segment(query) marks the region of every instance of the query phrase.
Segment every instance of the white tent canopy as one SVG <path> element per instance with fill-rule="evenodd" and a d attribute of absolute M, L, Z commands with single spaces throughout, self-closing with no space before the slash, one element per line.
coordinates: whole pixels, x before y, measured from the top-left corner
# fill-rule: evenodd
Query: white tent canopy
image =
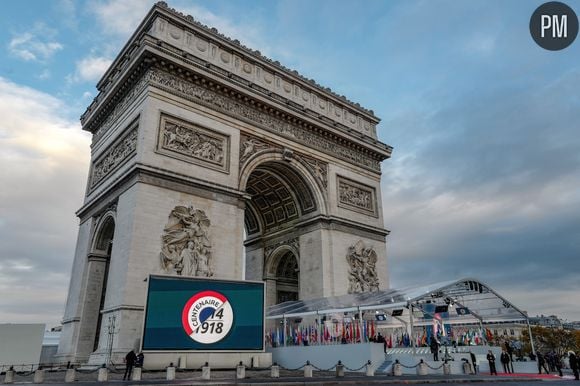
<path fill-rule="evenodd" d="M 420 318 L 429 313 L 433 306 L 447 307 L 450 319 L 464 322 L 475 319 L 482 323 L 527 321 L 527 315 L 484 283 L 476 279 L 468 278 L 461 280 L 442 282 L 429 285 L 399 289 L 394 289 L 305 300 L 292 301 L 270 306 L 266 315 L 267 319 L 282 319 L 315 315 L 323 315 L 339 313 L 360 313 L 371 310 L 382 311 L 390 315 L 395 315 L 409 314 L 412 308 L 414 318 Z M 455 316 L 453 310 L 457 311 Z"/>

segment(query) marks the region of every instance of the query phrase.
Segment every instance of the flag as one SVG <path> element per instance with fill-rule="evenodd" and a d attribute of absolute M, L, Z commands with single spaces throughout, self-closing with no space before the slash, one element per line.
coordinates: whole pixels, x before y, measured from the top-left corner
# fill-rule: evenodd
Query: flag
<path fill-rule="evenodd" d="M 461 316 L 462 315 L 466 315 L 470 314 L 470 312 L 468 308 L 464 307 L 457 307 L 456 310 L 457 314 Z"/>

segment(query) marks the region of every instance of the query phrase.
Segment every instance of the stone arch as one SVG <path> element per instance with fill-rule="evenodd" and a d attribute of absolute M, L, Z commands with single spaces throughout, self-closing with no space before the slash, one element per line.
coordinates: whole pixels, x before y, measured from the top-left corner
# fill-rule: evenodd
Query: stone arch
<path fill-rule="evenodd" d="M 254 171 L 262 165 L 267 164 L 279 164 L 286 165 L 290 170 L 294 170 L 301 179 L 307 184 L 315 199 L 318 213 L 324 215 L 328 214 L 328 204 L 323 191 L 310 171 L 298 159 L 289 152 L 277 149 L 270 149 L 270 150 L 259 152 L 246 161 L 240 170 L 239 179 L 239 190 L 246 191 L 249 178 Z"/>
<path fill-rule="evenodd" d="M 108 211 L 100 218 L 96 226 L 91 249 L 91 254 L 110 254 L 109 250 L 112 244 L 113 239 L 116 220 L 115 211 Z"/>
<path fill-rule="evenodd" d="M 105 304 L 110 263 L 116 224 L 116 213 L 114 208 L 111 208 L 98 218 L 93 237 L 90 251 L 87 257 L 87 284 L 82 318 L 86 320 L 83 326 L 86 330 L 84 335 L 87 339 L 86 346 L 89 352 L 93 352 L 103 345 L 102 338 L 102 331 L 103 311 Z"/>
<path fill-rule="evenodd" d="M 266 257 L 264 268 L 264 279 L 268 284 L 266 290 L 270 292 L 267 295 L 273 303 L 281 303 L 287 301 L 299 299 L 300 287 L 300 259 L 298 249 L 290 245 L 281 245 L 276 248 L 270 253 Z"/>

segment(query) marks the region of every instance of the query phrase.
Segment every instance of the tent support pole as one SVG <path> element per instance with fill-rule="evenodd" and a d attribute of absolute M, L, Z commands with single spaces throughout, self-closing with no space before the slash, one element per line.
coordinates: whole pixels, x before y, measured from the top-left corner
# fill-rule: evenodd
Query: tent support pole
<path fill-rule="evenodd" d="M 413 303 L 409 304 L 409 309 L 410 313 L 409 314 L 410 324 L 410 328 L 411 330 L 409 335 L 410 335 L 411 342 L 413 351 L 413 355 L 416 355 L 416 344 L 415 340 L 413 336 L 414 325 L 413 320 Z"/>
<path fill-rule="evenodd" d="M 287 344 L 287 320 L 284 314 L 283 319 L 283 323 L 284 331 L 283 336 L 284 340 L 283 344 L 285 348 Z"/>
<path fill-rule="evenodd" d="M 532 332 L 528 317 L 526 320 L 528 328 L 529 337 L 531 346 L 532 353 L 535 357 L 536 354 L 534 345 L 533 340 Z"/>

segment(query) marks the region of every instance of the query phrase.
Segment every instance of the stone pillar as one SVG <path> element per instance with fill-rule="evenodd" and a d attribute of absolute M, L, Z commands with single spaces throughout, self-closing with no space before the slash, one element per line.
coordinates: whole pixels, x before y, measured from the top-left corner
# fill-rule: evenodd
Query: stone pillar
<path fill-rule="evenodd" d="M 443 365 L 443 371 L 444 375 L 450 375 L 451 373 L 451 365 L 448 363 L 446 361 Z"/>
<path fill-rule="evenodd" d="M 133 369 L 131 381 L 132 380 L 135 381 L 141 381 L 142 379 L 142 368 L 140 367 L 136 367 Z"/>
<path fill-rule="evenodd" d="M 279 378 L 280 376 L 280 372 L 279 374 L 280 368 L 277 364 L 274 364 L 271 368 L 271 377 L 274 378 Z"/>
<path fill-rule="evenodd" d="M 417 375 L 421 375 L 423 376 L 428 374 L 428 370 L 427 365 L 422 359 L 416 369 Z"/>
<path fill-rule="evenodd" d="M 236 379 L 244 379 L 245 377 L 245 367 L 241 361 L 240 363 L 236 369 Z"/>
<path fill-rule="evenodd" d="M 472 374 L 472 371 L 471 366 L 469 362 L 465 361 L 463 364 L 463 370 L 465 374 Z"/>
<path fill-rule="evenodd" d="M 344 365 L 343 365 L 340 360 L 336 366 L 336 377 L 344 377 Z"/>
<path fill-rule="evenodd" d="M 367 363 L 366 368 L 366 376 L 370 376 L 370 377 L 374 376 L 374 369 L 371 364 L 371 363 L 370 359 Z"/>
<path fill-rule="evenodd" d="M 4 383 L 7 384 L 12 384 L 14 381 L 14 377 L 15 373 L 14 370 L 7 370 L 5 376 Z"/>
<path fill-rule="evenodd" d="M 97 380 L 99 382 L 107 382 L 108 380 L 108 370 L 106 367 L 102 367 L 98 369 L 98 373 Z"/>
<path fill-rule="evenodd" d="M 394 365 L 393 366 L 393 375 L 396 376 L 401 376 L 403 375 L 402 366 L 399 362 L 400 361 L 396 360 Z"/>
<path fill-rule="evenodd" d="M 107 263 L 108 257 L 95 254 L 89 254 L 88 258 L 87 275 L 85 286 L 85 297 L 81 320 L 83 321 L 80 326 L 78 347 L 76 349 L 76 356 L 88 356 L 93 350 L 95 339 L 98 334 L 97 327 L 100 312 L 101 298 L 103 295 L 103 286 L 107 268 Z M 102 323 L 101 328 L 103 327 L 104 323 Z"/>
<path fill-rule="evenodd" d="M 166 379 L 169 380 L 174 380 L 175 378 L 176 369 L 175 368 L 173 365 L 173 363 L 172 362 L 168 368 L 167 366 L 166 375 Z"/>
<path fill-rule="evenodd" d="M 66 370 L 65 377 L 65 382 L 68 383 L 75 382 L 76 380 L 76 371 L 74 368 L 70 368 Z"/>
<path fill-rule="evenodd" d="M 44 383 L 44 377 L 45 373 L 43 369 L 37 369 L 34 374 L 33 383 Z"/>
<path fill-rule="evenodd" d="M 313 374 L 313 369 L 312 364 L 311 366 L 309 362 L 308 361 L 304 368 L 304 377 L 307 378 L 312 378 Z"/>
<path fill-rule="evenodd" d="M 202 379 L 205 380 L 210 380 L 211 376 L 211 369 L 207 361 L 204 366 L 202 368 Z"/>

